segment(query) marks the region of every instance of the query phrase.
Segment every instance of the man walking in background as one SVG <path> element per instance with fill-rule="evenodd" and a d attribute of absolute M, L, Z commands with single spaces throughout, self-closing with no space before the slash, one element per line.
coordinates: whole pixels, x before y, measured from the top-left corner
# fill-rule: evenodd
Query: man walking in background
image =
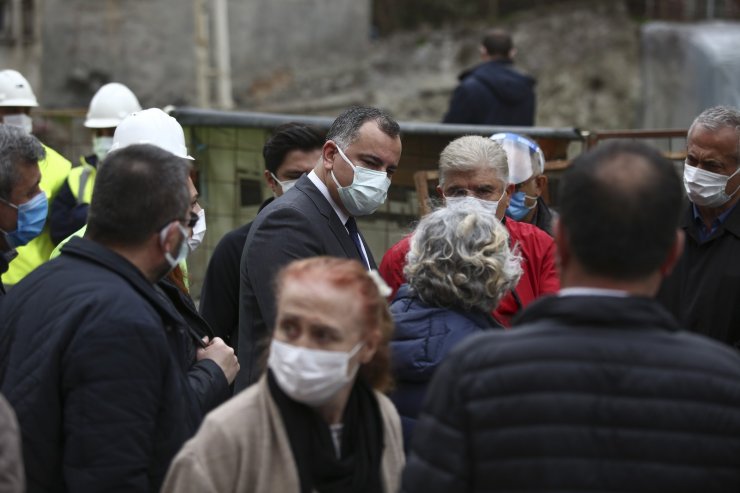
<path fill-rule="evenodd" d="M 498 28 L 486 33 L 479 48 L 483 63 L 462 73 L 459 78 L 460 83 L 453 93 L 448 111 L 442 123 L 519 126 L 534 126 L 535 106 L 535 79 L 514 69 L 513 62 L 516 51 L 509 33 Z"/>

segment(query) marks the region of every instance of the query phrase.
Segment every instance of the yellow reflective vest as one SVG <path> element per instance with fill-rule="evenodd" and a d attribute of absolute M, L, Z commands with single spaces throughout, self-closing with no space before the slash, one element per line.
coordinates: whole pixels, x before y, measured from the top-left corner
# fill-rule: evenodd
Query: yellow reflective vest
<path fill-rule="evenodd" d="M 97 171 L 96 168 L 88 163 L 83 156 L 80 160 L 80 166 L 72 168 L 68 176 L 67 181 L 69 187 L 78 204 L 90 204 L 91 200 Z"/>
<path fill-rule="evenodd" d="M 54 246 L 50 238 L 48 220 L 41 234 L 26 245 L 17 248 L 18 256 L 9 264 L 9 269 L 3 276 L 3 283 L 7 286 L 15 284 L 37 267 L 48 260 Z M 40 187 L 46 194 L 50 205 L 61 187 L 67 179 L 71 169 L 71 162 L 49 147 L 44 145 L 46 155 L 45 159 L 39 162 L 41 177 Z"/>

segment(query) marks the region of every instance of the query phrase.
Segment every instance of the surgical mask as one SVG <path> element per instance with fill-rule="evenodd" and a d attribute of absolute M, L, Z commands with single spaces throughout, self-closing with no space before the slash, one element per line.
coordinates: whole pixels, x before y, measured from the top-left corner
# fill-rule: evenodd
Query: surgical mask
<path fill-rule="evenodd" d="M 190 252 L 195 251 L 201 244 L 204 238 L 206 231 L 206 221 L 204 208 L 197 212 L 198 220 L 192 230 L 192 235 L 188 238 L 187 242 Z"/>
<path fill-rule="evenodd" d="M 7 232 L 6 238 L 11 243 L 13 247 L 19 247 L 27 244 L 41 233 L 45 224 L 48 210 L 48 202 L 45 192 L 42 191 L 29 201 L 20 205 L 16 205 L 4 200 L 0 199 L 9 206 L 17 210 L 17 225 L 15 231 Z"/>
<path fill-rule="evenodd" d="M 475 207 L 481 207 L 486 211 L 494 215 L 497 214 L 500 201 L 504 198 L 506 191 L 504 191 L 499 199 L 494 201 L 479 199 L 473 196 L 453 197 L 449 197 L 445 196 L 445 203 L 446 207 L 469 209 Z"/>
<path fill-rule="evenodd" d="M 521 220 L 523 218 L 533 209 L 537 206 L 537 197 L 528 195 L 522 191 L 518 191 L 513 194 L 506 212 L 506 215 L 517 221 Z M 527 199 L 535 201 L 530 207 L 525 204 Z"/>
<path fill-rule="evenodd" d="M 182 241 L 180 244 L 178 252 L 176 257 L 173 257 L 169 251 L 165 251 L 164 256 L 170 267 L 172 269 L 185 260 L 189 251 L 187 231 L 178 221 L 177 226 L 182 236 Z M 168 225 L 160 231 L 160 244 L 164 245 L 166 236 L 169 229 Z"/>
<path fill-rule="evenodd" d="M 20 128 L 30 135 L 32 132 L 32 119 L 30 116 L 23 113 L 18 114 L 6 115 L 3 118 L 3 123 L 7 125 L 14 126 Z"/>
<path fill-rule="evenodd" d="M 282 192 L 284 194 L 293 187 L 298 180 L 297 179 L 291 180 L 280 181 L 271 171 L 270 174 L 275 181 L 281 186 Z"/>
<path fill-rule="evenodd" d="M 358 343 L 350 352 L 320 350 L 301 347 L 281 342 L 273 339 L 267 365 L 272 371 L 280 388 L 292 399 L 312 407 L 320 406 L 332 399 L 339 391 L 353 380 L 359 368 L 359 364 L 349 371 L 349 361 L 355 356 L 362 346 L 363 342 Z"/>
<path fill-rule="evenodd" d="M 342 187 L 331 170 L 331 176 L 337 186 L 339 196 L 346 210 L 354 217 L 372 214 L 385 202 L 388 189 L 391 183 L 386 172 L 373 170 L 356 166 L 349 160 L 341 149 L 337 147 L 338 152 L 343 159 L 352 169 L 354 173 L 353 183 L 346 187 Z"/>
<path fill-rule="evenodd" d="M 94 154 L 98 157 L 98 162 L 102 162 L 106 156 L 112 146 L 113 142 L 113 137 L 105 136 L 94 136 L 92 145 Z"/>
<path fill-rule="evenodd" d="M 733 177 L 740 172 L 740 166 L 732 175 L 728 176 L 703 170 L 699 168 L 685 164 L 683 179 L 686 192 L 690 200 L 696 205 L 710 207 L 718 207 L 727 203 L 738 190 L 738 186 L 729 196 L 725 191 L 728 181 Z"/>

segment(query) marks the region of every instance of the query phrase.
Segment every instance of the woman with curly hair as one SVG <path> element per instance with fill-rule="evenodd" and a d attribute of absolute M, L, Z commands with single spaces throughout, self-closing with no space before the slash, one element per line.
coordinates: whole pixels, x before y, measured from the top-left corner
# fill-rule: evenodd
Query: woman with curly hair
<path fill-rule="evenodd" d="M 509 237 L 505 228 L 484 202 L 472 196 L 447 201 L 447 205 L 426 216 L 420 221 L 412 238 L 404 273 L 408 283 L 401 286 L 391 306 L 391 310 L 396 326 L 391 348 L 396 389 L 391 397 L 401 416 L 405 443 L 408 444 L 430 380 L 434 372 L 448 353 L 464 338 L 481 331 L 504 328 L 490 315 L 501 298 L 515 286 L 521 276 L 520 257 L 509 247 Z"/>

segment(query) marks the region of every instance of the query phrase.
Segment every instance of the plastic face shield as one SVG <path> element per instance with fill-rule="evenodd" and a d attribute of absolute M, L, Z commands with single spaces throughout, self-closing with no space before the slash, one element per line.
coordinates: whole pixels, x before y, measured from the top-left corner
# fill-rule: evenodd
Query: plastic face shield
<path fill-rule="evenodd" d="M 502 146 L 507 156 L 509 171 L 509 183 L 517 185 L 524 182 L 534 176 L 537 176 L 544 172 L 544 165 L 545 161 L 543 153 L 537 144 L 529 139 L 520 135 L 511 133 L 498 133 L 489 137 L 495 142 Z"/>

